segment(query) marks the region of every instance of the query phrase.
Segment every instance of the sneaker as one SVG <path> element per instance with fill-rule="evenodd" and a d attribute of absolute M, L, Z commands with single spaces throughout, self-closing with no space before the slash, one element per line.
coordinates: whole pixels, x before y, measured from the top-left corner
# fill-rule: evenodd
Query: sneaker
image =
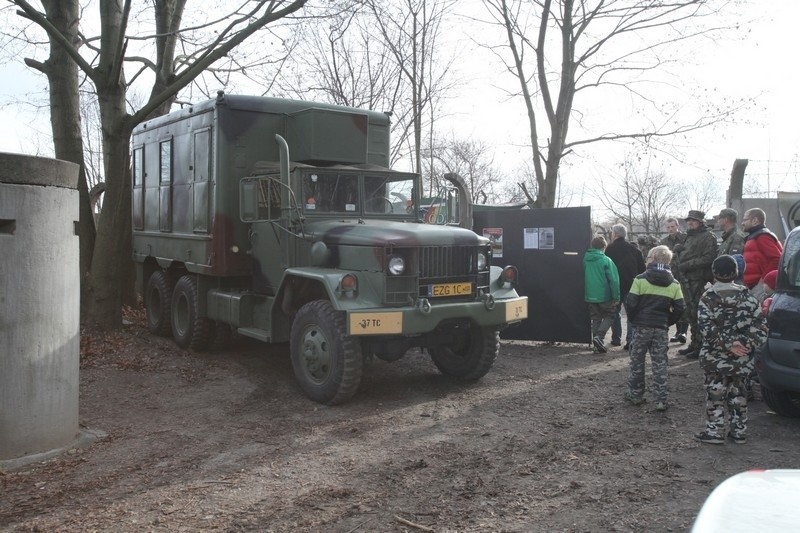
<path fill-rule="evenodd" d="M 736 444 L 744 444 L 746 443 L 746 439 L 745 435 L 740 434 L 728 433 L 728 438 L 733 442 Z"/>
<path fill-rule="evenodd" d="M 626 391 L 624 394 L 624 399 L 629 402 L 633 405 L 638 406 L 643 404 L 645 400 L 643 398 L 635 396 L 631 391 Z"/>
<path fill-rule="evenodd" d="M 607 350 L 603 342 L 600 338 L 596 337 L 595 336 L 592 340 L 593 345 L 596 350 L 596 353 L 607 353 Z"/>
<path fill-rule="evenodd" d="M 666 411 L 668 407 L 666 402 L 657 402 L 655 406 L 655 410 L 661 412 L 662 412 Z"/>
<path fill-rule="evenodd" d="M 682 355 L 686 355 L 694 350 L 692 347 L 687 347 L 678 350 L 678 354 Z"/>
<path fill-rule="evenodd" d="M 709 444 L 724 444 L 724 439 L 721 437 L 704 431 L 694 435 L 694 439 L 701 442 Z"/>
<path fill-rule="evenodd" d="M 681 333 L 682 334 L 677 334 L 671 338 L 670 337 L 669 342 L 675 343 L 684 344 L 686 343 L 687 339 L 686 335 Z"/>
<path fill-rule="evenodd" d="M 688 359 L 697 360 L 699 357 L 699 350 L 695 350 L 684 355 Z"/>
<path fill-rule="evenodd" d="M 616 341 L 612 340 L 610 344 L 616 347 L 621 346 L 621 342 L 620 341 Z"/>

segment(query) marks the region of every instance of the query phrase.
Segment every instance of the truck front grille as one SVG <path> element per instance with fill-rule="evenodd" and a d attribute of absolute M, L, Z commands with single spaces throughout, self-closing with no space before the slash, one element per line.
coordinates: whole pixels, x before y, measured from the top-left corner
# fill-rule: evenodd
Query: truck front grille
<path fill-rule="evenodd" d="M 400 250 L 396 249 L 392 253 L 404 255 L 409 266 L 416 264 L 416 271 L 409 271 L 405 276 L 387 276 L 385 299 L 386 304 L 405 305 L 413 304 L 419 297 L 428 297 L 433 284 L 470 283 L 473 289 L 469 295 L 436 298 L 432 301 L 474 301 L 482 290 L 488 291 L 489 279 L 489 269 L 477 272 L 477 253 L 482 250 L 487 256 L 487 262 L 490 262 L 489 248 L 474 246 L 448 246 L 432 247 L 409 248 Z"/>

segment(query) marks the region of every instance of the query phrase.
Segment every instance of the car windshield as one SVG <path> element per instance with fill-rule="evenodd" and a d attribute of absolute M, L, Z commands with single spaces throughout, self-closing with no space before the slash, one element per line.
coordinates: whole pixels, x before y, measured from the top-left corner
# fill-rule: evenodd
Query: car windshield
<path fill-rule="evenodd" d="M 786 278 L 791 288 L 796 289 L 800 288 L 800 233 L 794 233 L 786 241 L 782 259 L 782 263 L 781 267 L 786 274 Z"/>
<path fill-rule="evenodd" d="M 302 178 L 302 196 L 300 202 L 306 214 L 347 214 L 355 216 L 368 215 L 389 215 L 408 216 L 414 214 L 414 176 L 406 174 L 380 174 L 366 173 L 362 175 L 332 171 L 315 171 L 304 174 Z"/>

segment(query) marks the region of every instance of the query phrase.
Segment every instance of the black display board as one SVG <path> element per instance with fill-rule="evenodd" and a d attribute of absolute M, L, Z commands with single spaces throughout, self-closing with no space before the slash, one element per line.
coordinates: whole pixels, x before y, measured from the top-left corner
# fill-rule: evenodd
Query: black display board
<path fill-rule="evenodd" d="M 516 265 L 520 276 L 518 292 L 528 297 L 528 318 L 519 325 L 501 331 L 501 338 L 510 339 L 586 343 L 590 343 L 590 321 L 584 295 L 583 257 L 590 244 L 592 235 L 590 207 L 569 208 L 504 210 L 473 212 L 473 228 L 476 233 L 492 238 L 494 245 L 493 266 Z"/>

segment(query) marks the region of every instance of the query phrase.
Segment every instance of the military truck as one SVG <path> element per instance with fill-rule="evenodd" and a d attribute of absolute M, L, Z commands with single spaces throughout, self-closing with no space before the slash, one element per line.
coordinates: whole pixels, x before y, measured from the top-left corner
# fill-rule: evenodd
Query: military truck
<path fill-rule="evenodd" d="M 132 135 L 132 199 L 133 255 L 137 268 L 137 284 L 143 294 L 149 331 L 173 338 L 179 346 L 196 350 L 224 347 L 233 332 L 268 343 L 287 343 L 298 384 L 311 399 L 326 404 L 340 403 L 357 392 L 366 356 L 394 362 L 413 347 L 424 348 L 443 374 L 474 381 L 487 373 L 499 352 L 499 329 L 527 317 L 527 298 L 516 294 L 517 268 L 493 266 L 489 240 L 463 228 L 422 222 L 419 175 L 390 170 L 390 114 L 310 102 L 219 93 L 215 98 L 139 124 Z"/>

